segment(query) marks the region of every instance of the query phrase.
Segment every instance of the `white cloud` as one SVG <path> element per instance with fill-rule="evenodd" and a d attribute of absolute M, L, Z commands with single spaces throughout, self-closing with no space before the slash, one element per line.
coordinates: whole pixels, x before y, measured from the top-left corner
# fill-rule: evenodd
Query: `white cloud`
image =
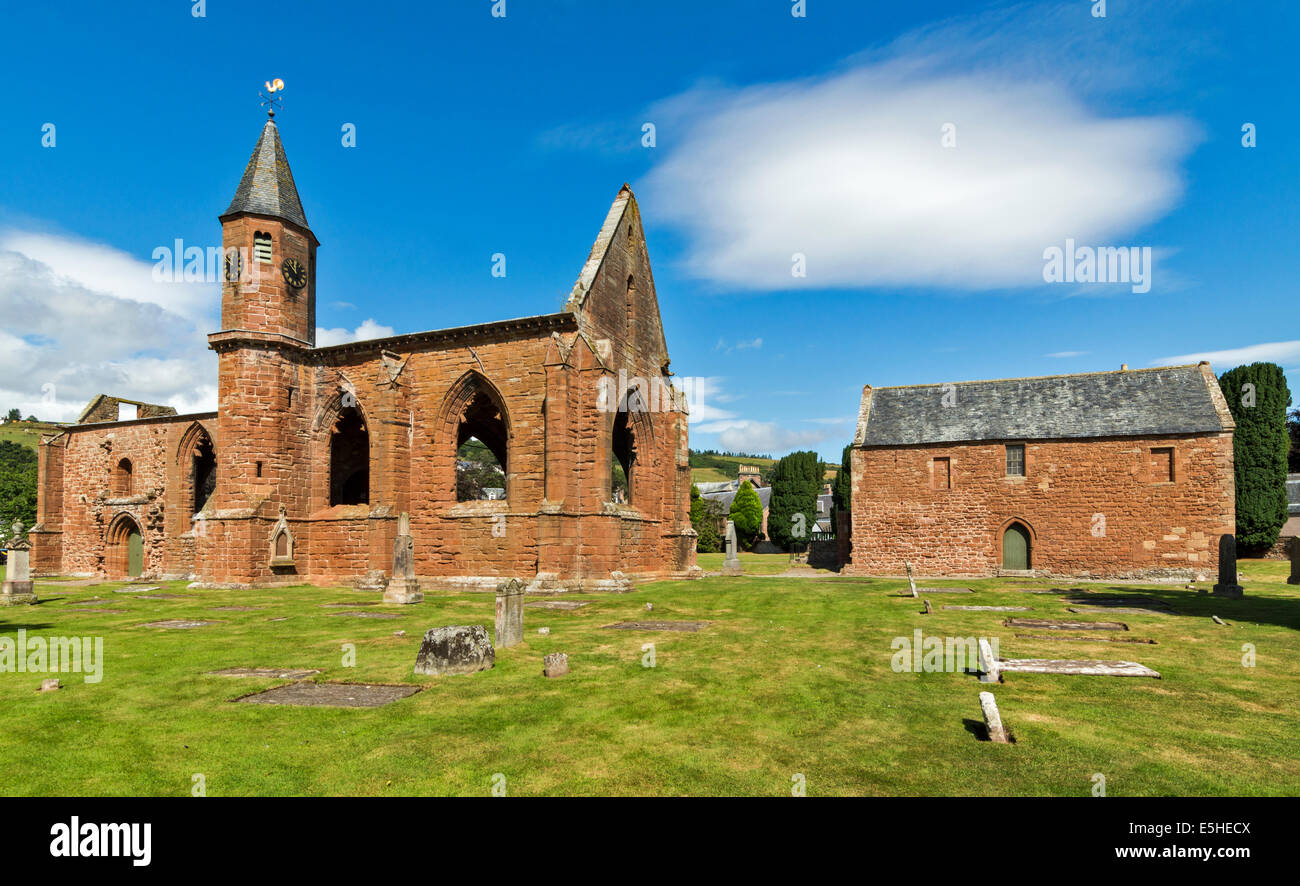
<path fill-rule="evenodd" d="M 673 379 L 674 386 L 683 391 L 686 397 L 689 411 L 689 420 L 691 424 L 729 419 L 735 414 L 712 405 L 714 401 L 721 402 L 738 399 L 736 395 L 726 394 L 723 389 L 724 378 L 709 376 L 684 376 Z"/>
<path fill-rule="evenodd" d="M 392 327 L 377 323 L 373 318 L 369 318 L 354 330 L 349 330 L 342 327 L 328 329 L 321 327 L 316 328 L 316 347 L 326 347 L 349 342 L 391 337 L 396 334 Z"/>
<path fill-rule="evenodd" d="M 1065 350 L 1051 353 L 1044 355 L 1047 357 L 1061 359 L 1072 358 L 1087 355 L 1089 351 L 1071 350 Z"/>
<path fill-rule="evenodd" d="M 1043 250 L 1070 237 L 1081 243 L 1131 245 L 1126 238 L 1176 205 L 1182 193 L 1181 163 L 1198 139 L 1189 122 L 1169 116 L 1107 116 L 1090 107 L 1077 69 L 1090 61 L 1065 54 L 1028 77 L 1026 54 L 1041 51 L 1043 40 L 1023 48 L 1023 26 L 1002 36 L 980 32 L 979 55 L 958 48 L 970 22 L 901 39 L 888 53 L 859 58 L 828 76 L 732 89 L 701 86 L 651 110 L 669 154 L 649 175 L 643 198 L 653 216 L 671 221 L 689 234 L 687 272 L 719 284 L 767 291 L 801 287 L 938 286 L 977 289 L 1042 285 Z M 807 278 L 791 276 L 793 254 L 806 255 Z M 955 124 L 956 147 L 942 146 L 942 127 Z"/>
<path fill-rule="evenodd" d="M 1284 366 L 1300 364 L 1300 340 L 1255 344 L 1238 348 L 1194 353 L 1159 358 L 1151 361 L 1151 365 L 1181 365 L 1209 361 L 1216 370 L 1225 370 L 1240 365 L 1258 362 L 1273 362 Z"/>
<path fill-rule="evenodd" d="M 727 353 L 744 350 L 756 350 L 761 348 L 764 340 L 760 337 L 756 337 L 750 340 L 741 340 L 734 343 L 728 343 L 725 339 L 720 338 L 715 346 L 715 350 Z"/>
<path fill-rule="evenodd" d="M 776 423 L 742 419 L 724 419 L 699 425 L 692 429 L 704 433 L 717 433 L 719 445 L 725 450 L 779 454 L 805 447 L 811 447 L 827 438 L 827 433 L 823 431 L 793 431 L 783 428 Z"/>
<path fill-rule="evenodd" d="M 0 337 L 0 411 L 12 408 L 49 420 L 73 420 L 96 393 L 107 393 L 176 407 L 181 412 L 210 410 L 216 407 L 216 356 L 207 349 L 206 334 L 216 326 L 220 295 L 216 283 L 154 283 L 153 264 L 102 244 L 49 234 L 7 231 L 0 235 L 0 315 L 5 318 Z"/>

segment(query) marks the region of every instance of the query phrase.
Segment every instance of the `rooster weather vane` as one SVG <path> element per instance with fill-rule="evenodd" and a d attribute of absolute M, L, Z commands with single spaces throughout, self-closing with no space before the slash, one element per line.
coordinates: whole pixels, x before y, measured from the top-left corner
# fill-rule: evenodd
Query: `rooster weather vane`
<path fill-rule="evenodd" d="M 265 82 L 266 93 L 259 92 L 259 96 L 262 100 L 261 105 L 268 108 L 268 117 L 273 118 L 277 109 L 282 109 L 282 98 L 278 93 L 282 92 L 285 85 L 283 79 L 276 78 Z"/>

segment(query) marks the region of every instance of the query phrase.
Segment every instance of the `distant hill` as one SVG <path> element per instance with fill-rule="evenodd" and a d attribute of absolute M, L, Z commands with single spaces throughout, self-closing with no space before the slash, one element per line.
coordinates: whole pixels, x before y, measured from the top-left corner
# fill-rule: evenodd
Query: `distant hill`
<path fill-rule="evenodd" d="M 0 441 L 9 441 L 17 443 L 36 451 L 38 447 L 41 436 L 57 432 L 64 426 L 53 422 L 28 421 L 14 421 L 0 424 Z"/>
<path fill-rule="evenodd" d="M 736 479 L 739 473 L 739 466 L 743 464 L 757 466 L 764 483 L 768 482 L 768 476 L 776 463 L 775 459 L 769 457 L 736 453 L 719 453 L 712 451 L 703 451 L 699 452 L 692 450 L 689 456 L 693 483 L 708 482 L 721 482 Z"/>

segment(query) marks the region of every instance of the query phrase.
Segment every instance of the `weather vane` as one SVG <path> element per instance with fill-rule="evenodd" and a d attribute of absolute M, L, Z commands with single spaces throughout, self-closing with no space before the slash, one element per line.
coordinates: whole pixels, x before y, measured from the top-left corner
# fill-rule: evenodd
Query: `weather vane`
<path fill-rule="evenodd" d="M 274 118 L 276 109 L 282 107 L 282 98 L 277 93 L 282 92 L 285 85 L 283 79 L 276 78 L 265 82 L 266 93 L 259 92 L 259 96 L 264 100 L 260 103 L 265 107 L 268 107 L 268 117 Z"/>

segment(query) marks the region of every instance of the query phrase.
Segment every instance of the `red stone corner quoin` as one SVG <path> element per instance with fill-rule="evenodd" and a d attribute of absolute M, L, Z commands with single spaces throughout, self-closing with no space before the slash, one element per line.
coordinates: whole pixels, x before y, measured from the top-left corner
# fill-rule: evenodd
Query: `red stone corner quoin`
<path fill-rule="evenodd" d="M 862 574 L 902 574 L 909 560 L 919 574 L 979 576 L 1010 574 L 1117 579 L 1212 579 L 1217 569 L 1219 537 L 1235 528 L 1233 420 L 1209 363 L 1188 366 L 948 384 L 864 389 L 851 459 L 851 563 L 844 571 Z"/>
<path fill-rule="evenodd" d="M 643 392 L 655 409 L 619 411 L 611 393 L 636 378 L 647 388 L 667 381 L 669 361 L 639 210 L 629 187 L 621 188 L 566 304 L 556 313 L 325 347 L 315 347 L 316 239 L 306 219 L 275 123 L 267 121 L 229 207 L 220 217 L 224 243 L 259 265 L 253 280 L 231 268 L 222 287 L 222 328 L 208 337 L 219 358 L 217 412 L 185 415 L 143 403 L 130 421 L 109 408 L 90 409 L 81 422 L 41 440 L 37 526 L 31 532 L 33 573 L 195 579 L 212 585 L 347 584 L 373 570 L 390 571 L 399 513 L 409 512 L 417 577 L 490 589 L 503 577 L 521 577 L 535 587 L 619 590 L 635 578 L 690 577 L 699 574 L 690 522 L 687 417 L 683 397 Z M 455 451 L 471 435 L 489 445 L 505 470 L 505 500 L 456 501 Z M 629 477 L 627 502 L 613 501 L 611 454 L 616 452 Z"/>

